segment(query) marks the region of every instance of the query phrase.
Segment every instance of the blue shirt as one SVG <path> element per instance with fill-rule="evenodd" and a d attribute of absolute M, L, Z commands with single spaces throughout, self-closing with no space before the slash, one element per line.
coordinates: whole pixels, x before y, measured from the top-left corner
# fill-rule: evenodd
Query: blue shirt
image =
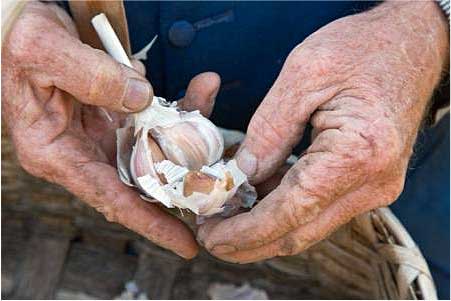
<path fill-rule="evenodd" d="M 132 51 L 136 52 L 143 48 L 157 33 L 159 38 L 148 54 L 148 59 L 145 64 L 156 95 L 175 100 L 183 96 L 190 80 L 199 73 L 206 71 L 215 71 L 221 76 L 222 86 L 216 100 L 216 105 L 211 118 L 219 126 L 245 131 L 250 118 L 278 75 L 287 56 L 291 50 L 313 32 L 332 21 L 341 17 L 362 11 L 376 4 L 373 2 L 341 1 L 323 2 L 139 2 L 125 2 L 131 42 Z"/>

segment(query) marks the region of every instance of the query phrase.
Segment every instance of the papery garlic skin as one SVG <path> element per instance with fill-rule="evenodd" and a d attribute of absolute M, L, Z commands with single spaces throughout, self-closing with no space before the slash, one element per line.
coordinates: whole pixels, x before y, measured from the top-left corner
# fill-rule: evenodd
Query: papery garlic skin
<path fill-rule="evenodd" d="M 136 144 L 134 146 L 131 154 L 130 165 L 130 172 L 133 180 L 139 185 L 138 178 L 146 175 L 150 175 L 155 178 L 159 184 L 163 185 L 167 182 L 163 175 L 159 174 L 154 165 L 165 160 L 166 158 L 157 144 L 149 135 L 146 135 L 141 132 L 139 132 L 137 136 Z M 139 188 L 143 189 L 142 187 Z"/>
<path fill-rule="evenodd" d="M 209 216 L 223 211 L 223 206 L 236 192 L 241 185 L 247 181 L 247 177 L 238 167 L 235 160 L 230 160 L 229 162 L 225 163 L 221 161 L 210 167 L 205 167 L 200 171 L 217 178 L 213 190 L 208 194 L 197 192 L 193 192 L 190 196 L 186 197 L 182 194 L 184 183 L 182 182 L 177 182 L 171 187 L 166 188 L 167 193 L 171 196 L 172 202 L 176 207 L 189 209 L 199 215 Z M 226 186 L 222 180 L 226 180 L 227 172 L 233 177 L 234 187 L 228 191 Z"/>
<path fill-rule="evenodd" d="M 245 199 L 246 204 L 254 202 L 256 198 L 255 189 L 247 183 L 247 177 L 238 167 L 234 159 L 226 163 L 221 160 L 224 150 L 224 139 L 218 128 L 210 121 L 197 111 L 191 112 L 178 111 L 174 103 L 168 103 L 164 99 L 155 97 L 151 106 L 142 112 L 134 114 L 132 125 L 129 121 L 127 127 L 118 129 L 118 168 L 121 179 L 128 185 L 136 185 L 144 194 L 143 198 L 150 201 L 154 199 L 169 208 L 189 209 L 197 215 L 208 216 L 222 212 L 227 201 L 236 195 L 241 186 L 245 187 L 239 191 L 251 191 Z M 134 128 L 134 144 L 129 151 L 123 144 L 130 145 L 129 128 Z M 199 183 L 188 183 L 198 178 L 192 178 L 193 173 L 198 176 Z M 234 201 L 234 207 L 242 203 Z M 190 187 L 190 185 L 199 185 L 199 187 Z"/>

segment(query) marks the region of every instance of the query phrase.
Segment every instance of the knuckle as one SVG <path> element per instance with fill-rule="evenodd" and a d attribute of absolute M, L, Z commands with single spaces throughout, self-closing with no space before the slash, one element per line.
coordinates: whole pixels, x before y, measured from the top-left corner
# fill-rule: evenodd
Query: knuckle
<path fill-rule="evenodd" d="M 300 73 L 306 76 L 305 78 L 318 78 L 330 74 L 334 71 L 334 67 L 336 64 L 337 57 L 333 50 L 327 47 L 323 47 L 320 45 L 313 45 L 317 42 L 313 40 L 307 40 L 294 48 L 289 55 L 286 62 L 286 67 L 290 70 L 298 74 Z"/>
<path fill-rule="evenodd" d="M 287 195 L 285 200 L 281 202 L 281 206 L 280 211 L 281 215 L 279 219 L 281 223 L 285 224 L 287 229 L 294 229 L 311 221 L 318 216 L 321 211 L 321 205 L 325 196 L 318 195 L 318 190 L 314 189 L 310 189 L 301 183 L 297 183 L 296 186 L 292 186 L 290 191 L 286 192 Z"/>
<path fill-rule="evenodd" d="M 358 167 L 369 175 L 378 175 L 384 173 L 391 172 L 393 168 L 399 165 L 398 162 L 401 157 L 401 152 L 400 137 L 398 132 L 391 121 L 385 118 L 378 119 L 364 122 L 363 126 L 352 129 L 344 134 L 345 138 L 335 148 L 336 154 L 347 161 L 350 166 Z"/>
<path fill-rule="evenodd" d="M 51 182 L 54 182 L 52 178 L 48 176 L 51 174 L 52 166 L 51 162 L 48 162 L 43 158 L 37 154 L 32 150 L 35 148 L 26 148 L 16 144 L 16 153 L 18 162 L 23 169 L 28 173 L 36 177 L 40 178 L 44 178 Z"/>
<path fill-rule="evenodd" d="M 401 150 L 399 134 L 392 122 L 385 118 L 369 123 L 365 131 L 359 134 L 366 142 L 371 152 L 371 156 L 367 159 L 369 171 L 376 174 L 383 173 L 398 165 L 397 162 L 401 156 Z"/>

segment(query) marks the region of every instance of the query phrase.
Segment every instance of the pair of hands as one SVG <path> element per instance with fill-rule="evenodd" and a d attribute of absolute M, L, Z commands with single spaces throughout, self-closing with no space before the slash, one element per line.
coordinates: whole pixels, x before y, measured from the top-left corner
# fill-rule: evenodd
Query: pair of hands
<path fill-rule="evenodd" d="M 214 255 L 224 260 L 243 263 L 298 253 L 326 236 L 332 231 L 358 214 L 393 202 L 402 190 L 408 162 L 414 141 L 429 99 L 447 62 L 448 47 L 447 24 L 438 7 L 432 2 L 415 2 L 385 3 L 370 11 L 337 20 L 317 31 L 293 50 L 286 61 L 279 76 L 251 120 L 245 140 L 237 155 L 238 163 L 254 184 L 271 181 L 300 138 L 308 122 L 313 126 L 312 144 L 272 191 L 252 210 L 224 220 L 219 218 L 211 219 L 199 229 L 197 240 Z M 104 214 L 108 220 L 120 223 L 156 243 L 186 258 L 194 257 L 199 249 L 191 232 L 178 220 L 168 215 L 152 204 L 142 201 L 136 191 L 120 183 L 115 167 L 115 131 L 126 114 L 144 108 L 153 95 L 152 88 L 143 76 L 144 68 L 135 61 L 136 71 L 116 63 L 106 54 L 81 43 L 71 20 L 62 10 L 51 4 L 29 3 L 2 46 L 2 112 L 15 146 L 20 163 L 30 173 L 61 185 Z M 210 114 L 220 83 L 219 77 L 213 73 L 204 73 L 195 77 L 190 83 L 182 103 L 185 110 L 200 109 L 204 115 Z M 99 109 L 99 105 L 113 111 L 114 122 L 110 123 Z"/>

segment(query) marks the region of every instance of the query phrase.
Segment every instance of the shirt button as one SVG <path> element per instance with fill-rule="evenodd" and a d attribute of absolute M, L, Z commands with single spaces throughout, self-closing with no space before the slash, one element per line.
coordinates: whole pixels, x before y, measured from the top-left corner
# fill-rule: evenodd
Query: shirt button
<path fill-rule="evenodd" d="M 169 30 L 168 36 L 170 41 L 174 46 L 179 47 L 187 47 L 191 43 L 195 36 L 195 30 L 192 24 L 185 20 L 181 20 L 174 23 Z"/>

